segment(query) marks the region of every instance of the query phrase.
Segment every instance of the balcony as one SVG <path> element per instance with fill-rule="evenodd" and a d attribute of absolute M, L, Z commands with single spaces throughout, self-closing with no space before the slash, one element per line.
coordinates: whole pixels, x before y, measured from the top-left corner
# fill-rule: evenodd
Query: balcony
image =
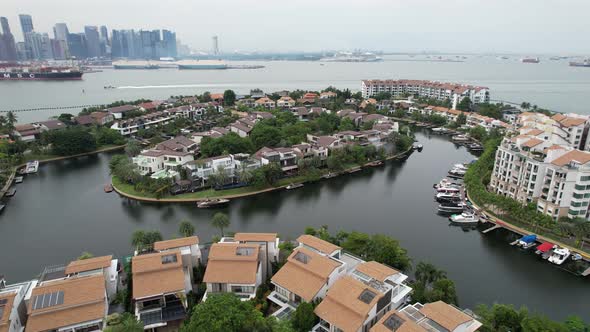
<path fill-rule="evenodd" d="M 176 298 L 168 300 L 167 298 L 166 306 L 161 308 L 152 308 L 148 310 L 143 311 L 139 313 L 140 319 L 145 326 L 154 325 L 164 326 L 166 322 L 180 320 L 186 318 L 186 311 L 181 300 Z"/>

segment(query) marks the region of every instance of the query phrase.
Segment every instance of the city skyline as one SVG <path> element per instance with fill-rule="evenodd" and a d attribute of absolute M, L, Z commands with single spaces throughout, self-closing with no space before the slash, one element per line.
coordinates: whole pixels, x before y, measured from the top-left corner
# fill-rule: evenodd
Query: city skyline
<path fill-rule="evenodd" d="M 589 28 L 583 16 L 590 8 L 590 3 L 580 0 L 572 0 L 567 5 L 555 2 L 541 7 L 534 0 L 525 0 L 514 3 L 503 0 L 491 2 L 458 0 L 442 3 L 432 0 L 421 0 L 410 3 L 395 1 L 372 0 L 361 3 L 349 1 L 338 3 L 303 0 L 278 5 L 267 0 L 244 6 L 232 0 L 201 4 L 197 7 L 178 0 L 167 1 L 165 11 L 156 10 L 162 4 L 153 0 L 143 2 L 141 8 L 132 3 L 106 0 L 98 4 L 82 4 L 59 0 L 50 3 L 38 2 L 23 3 L 15 0 L 7 0 L 2 15 L 7 17 L 14 28 L 20 13 L 33 15 L 36 31 L 49 32 L 55 23 L 66 22 L 72 31 L 82 31 L 85 25 L 105 25 L 111 29 L 136 28 L 162 28 L 176 31 L 183 41 L 194 49 L 210 50 L 212 36 L 219 36 L 219 47 L 222 52 L 231 52 L 235 50 L 262 51 L 315 51 L 341 49 L 369 49 L 389 51 L 425 51 L 484 53 L 557 53 L 580 54 L 590 53 L 590 46 L 580 42 L 577 36 L 588 34 Z M 22 39 L 21 31 L 13 28 L 17 41 Z M 91 23 L 85 12 L 93 12 Z M 62 14 L 62 8 L 68 8 L 67 17 Z"/>

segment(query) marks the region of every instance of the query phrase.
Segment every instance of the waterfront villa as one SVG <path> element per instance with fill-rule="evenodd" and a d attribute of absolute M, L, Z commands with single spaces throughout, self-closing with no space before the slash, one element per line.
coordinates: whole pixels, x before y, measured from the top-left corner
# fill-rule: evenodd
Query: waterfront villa
<path fill-rule="evenodd" d="M 27 311 L 26 306 L 27 294 L 30 298 L 30 293 L 37 281 L 35 280 L 9 285 L 5 281 L 4 276 L 0 275 L 0 332 L 23 332 L 27 318 Z"/>
<path fill-rule="evenodd" d="M 425 304 L 417 303 L 412 305 L 408 305 L 400 310 L 394 310 L 384 315 L 369 331 L 372 332 L 388 332 L 397 331 L 420 332 L 473 332 L 478 330 L 482 325 L 470 311 L 457 308 L 441 301 Z"/>
<path fill-rule="evenodd" d="M 160 143 L 156 145 L 156 150 L 164 150 L 182 152 L 193 152 L 197 149 L 198 145 L 197 143 L 189 139 L 184 136 L 178 136 L 165 141 Z"/>
<path fill-rule="evenodd" d="M 260 106 L 268 109 L 272 109 L 276 107 L 276 105 L 275 101 L 267 97 L 263 97 L 256 100 L 255 103 L 256 106 Z"/>
<path fill-rule="evenodd" d="M 180 249 L 167 249 L 160 252 L 136 255 L 132 259 L 132 272 L 133 284 L 132 297 L 134 305 L 134 312 L 137 319 L 143 323 L 145 330 L 152 330 L 162 327 L 178 328 L 186 316 L 187 303 L 186 296 L 192 290 L 192 270 L 183 267 L 183 256 Z"/>
<path fill-rule="evenodd" d="M 207 266 L 203 280 L 207 288 L 203 301 L 208 297 L 220 293 L 233 293 L 243 301 L 251 299 L 255 297 L 257 289 L 263 281 L 263 275 L 260 251 L 260 246 L 256 244 L 243 244 L 235 242 L 222 242 L 214 243 L 210 248 Z"/>
<path fill-rule="evenodd" d="M 211 175 L 223 171 L 228 178 L 228 182 L 233 181 L 240 172 L 245 171 L 251 171 L 261 166 L 260 160 L 251 157 L 247 154 L 235 154 L 231 155 L 226 155 L 202 159 L 187 162 L 184 167 L 188 169 L 194 181 L 200 181 L 202 185 L 205 185 Z"/>
<path fill-rule="evenodd" d="M 112 298 L 116 295 L 118 284 L 118 272 L 119 263 L 118 259 L 113 259 L 112 255 L 107 256 L 93 257 L 91 258 L 73 261 L 66 266 L 64 270 L 65 275 L 71 277 L 95 274 L 102 274 L 104 278 L 108 298 Z"/>
<path fill-rule="evenodd" d="M 272 163 L 277 163 L 280 165 L 283 172 L 292 172 L 298 168 L 297 161 L 304 156 L 293 148 L 273 148 L 263 147 L 254 154 L 254 157 L 260 161 L 262 166 Z"/>
<path fill-rule="evenodd" d="M 335 92 L 329 91 L 324 91 L 326 92 L 321 92 L 319 98 L 322 100 L 334 98 L 338 97 L 337 96 L 337 94 Z"/>
<path fill-rule="evenodd" d="M 386 313 L 403 305 L 409 297 L 412 289 L 403 283 L 408 277 L 396 270 L 379 263 L 373 261 L 357 264 L 353 271 L 338 280 L 329 288 L 325 297 L 314 311 L 321 320 L 312 331 L 324 332 L 349 331 L 366 331 L 372 326 Z"/>
<path fill-rule="evenodd" d="M 137 156 L 132 158 L 132 162 L 138 166 L 139 173 L 142 175 L 146 175 L 150 174 L 159 177 L 155 174 L 160 174 L 166 171 L 170 176 L 175 177 L 178 175 L 178 169 L 189 162 L 194 160 L 194 156 L 192 152 L 182 152 L 170 150 L 144 150 Z"/>
<path fill-rule="evenodd" d="M 161 253 L 179 250 L 182 260 L 182 265 L 184 269 L 190 271 L 201 264 L 201 251 L 199 245 L 199 238 L 196 236 L 192 236 L 188 237 L 185 237 L 161 241 L 155 242 L 153 246 L 153 250 Z"/>
<path fill-rule="evenodd" d="M 28 316 L 25 332 L 65 331 L 80 332 L 102 330 L 105 319 L 108 313 L 109 302 L 105 285 L 105 279 L 102 273 L 51 279 L 50 274 L 46 274 L 32 290 L 30 300 L 28 304 Z"/>
<path fill-rule="evenodd" d="M 284 96 L 280 98 L 279 98 L 276 103 L 278 108 L 289 108 L 295 106 L 296 103 L 295 100 L 288 96 Z"/>
<path fill-rule="evenodd" d="M 223 237 L 220 241 L 220 243 L 235 243 L 258 246 L 259 247 L 262 279 L 266 280 L 273 275 L 272 263 L 278 263 L 279 259 L 279 238 L 277 237 L 277 233 L 237 233 L 232 237 Z"/>

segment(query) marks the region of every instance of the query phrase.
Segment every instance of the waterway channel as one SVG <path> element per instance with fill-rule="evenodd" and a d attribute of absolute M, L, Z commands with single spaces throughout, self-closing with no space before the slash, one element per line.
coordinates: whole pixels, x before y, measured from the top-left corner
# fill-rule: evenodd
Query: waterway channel
<path fill-rule="evenodd" d="M 385 167 L 372 169 L 310 185 L 295 191 L 275 192 L 236 200 L 223 210 L 229 214 L 231 221 L 230 231 L 278 232 L 283 238 L 295 239 L 308 226 L 328 225 L 333 233 L 340 230 L 387 234 L 399 240 L 415 262 L 428 261 L 447 271 L 456 284 L 461 306 L 474 307 L 479 303 L 508 303 L 522 305 L 556 319 L 562 319 L 573 313 L 590 321 L 588 280 L 567 273 L 511 246 L 505 232 L 495 232 L 484 235 L 476 230 L 465 230 L 450 225 L 445 218 L 436 214 L 432 185 L 443 177 L 451 165 L 458 162 L 467 162 L 475 158 L 465 148 L 454 145 L 447 137 L 432 135 L 425 130 L 417 132 L 417 138 L 425 147 L 423 152 L 413 154 L 407 160 L 389 162 Z M 16 196 L 8 200 L 6 209 L 0 216 L 0 271 L 10 282 L 35 277 L 45 266 L 63 263 L 78 256 L 84 250 L 96 255 L 111 254 L 122 256 L 130 254 L 130 235 L 136 229 L 157 229 L 166 237 L 175 236 L 180 220 L 187 219 L 193 222 L 203 243 L 219 232 L 209 224 L 214 211 L 197 209 L 194 204 L 153 204 L 136 202 L 103 191 L 103 185 L 109 181 L 108 162 L 112 154 L 102 154 L 42 165 L 38 174 L 28 176 L 18 187 Z"/>

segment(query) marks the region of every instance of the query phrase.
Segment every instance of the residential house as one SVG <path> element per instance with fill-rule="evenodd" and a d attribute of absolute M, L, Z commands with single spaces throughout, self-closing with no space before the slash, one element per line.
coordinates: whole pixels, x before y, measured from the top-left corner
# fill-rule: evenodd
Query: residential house
<path fill-rule="evenodd" d="M 198 267 L 201 263 L 202 254 L 199 245 L 199 238 L 196 236 L 188 236 L 190 237 L 185 237 L 155 242 L 153 246 L 154 250 L 161 253 L 179 250 L 182 260 L 182 265 L 184 270 L 192 271 L 194 267 Z"/>
<path fill-rule="evenodd" d="M 256 244 L 244 244 L 233 242 L 228 243 L 216 243 L 211 246 L 209 253 L 207 266 L 203 280 L 207 284 L 207 289 L 203 299 L 205 301 L 207 297 L 220 293 L 233 293 L 242 300 L 249 300 L 255 297 L 258 286 L 263 282 L 263 277 L 260 250 L 260 246 Z"/>
<path fill-rule="evenodd" d="M 321 321 L 311 330 L 326 332 L 348 331 L 361 332 L 366 331 L 370 328 L 389 311 L 398 308 L 408 300 L 412 289 L 403 283 L 408 277 L 394 269 L 374 261 L 359 263 L 353 271 L 338 280 L 329 288 L 325 297 L 314 311 Z"/>
<path fill-rule="evenodd" d="M 187 138 L 184 136 L 178 136 L 173 138 L 166 141 L 160 143 L 156 145 L 156 150 L 168 151 L 187 152 L 194 152 L 197 148 L 198 144 L 192 140 Z"/>
<path fill-rule="evenodd" d="M 194 180 L 200 181 L 202 185 L 205 185 L 211 175 L 223 170 L 224 174 L 233 182 L 236 177 L 244 170 L 251 171 L 261 166 L 260 160 L 251 157 L 247 154 L 231 154 L 227 155 L 214 157 L 192 161 L 185 164 L 185 166 L 190 172 Z"/>
<path fill-rule="evenodd" d="M 108 298 L 114 298 L 117 292 L 118 282 L 118 259 L 113 259 L 112 255 L 96 257 L 86 259 L 73 261 L 66 266 L 64 270 L 64 274 L 69 277 L 74 277 L 95 274 L 99 274 L 103 275 L 105 283 L 107 295 Z"/>
<path fill-rule="evenodd" d="M 283 96 L 278 99 L 276 103 L 277 107 L 282 108 L 287 108 L 294 107 L 296 103 L 296 101 L 290 97 L 288 96 Z"/>
<path fill-rule="evenodd" d="M 262 166 L 272 163 L 278 163 L 281 167 L 284 173 L 292 172 L 298 168 L 297 163 L 298 159 L 303 157 L 300 153 L 293 148 L 273 148 L 263 147 L 255 153 L 254 157 L 260 161 Z"/>
<path fill-rule="evenodd" d="M 162 126 L 172 121 L 176 117 L 165 110 L 161 112 L 156 112 L 129 119 L 116 121 L 112 124 L 110 128 L 119 131 L 120 134 L 124 136 L 129 136 L 135 134 L 138 130 L 143 129 L 148 129 Z"/>
<path fill-rule="evenodd" d="M 192 291 L 192 271 L 183 267 L 183 258 L 180 250 L 176 249 L 153 253 L 137 255 L 132 258 L 132 272 L 133 284 L 132 295 L 135 317 L 144 324 L 144 330 L 156 331 L 162 327 L 177 329 L 186 317 L 187 303 L 187 294 Z"/>
<path fill-rule="evenodd" d="M 261 247 L 261 251 L 265 252 L 265 256 L 267 256 L 269 261 L 275 263 L 279 261 L 279 240 L 277 233 L 247 233 L 237 232 L 233 237 L 234 240 L 242 244 L 257 244 Z"/>
<path fill-rule="evenodd" d="M 321 100 L 332 99 L 337 97 L 337 94 L 335 92 L 329 91 L 324 91 L 326 92 L 321 92 L 319 97 Z"/>
<path fill-rule="evenodd" d="M 95 124 L 103 126 L 115 120 L 115 118 L 113 114 L 106 112 L 93 112 L 89 114 Z"/>
<path fill-rule="evenodd" d="M 248 137 L 253 128 L 253 124 L 252 126 L 247 125 L 244 121 L 237 121 L 233 123 L 232 123 L 228 126 L 231 132 L 233 132 L 237 134 L 241 137 Z"/>
<path fill-rule="evenodd" d="M 36 284 L 36 280 L 19 283 L 10 285 L 6 283 L 4 276 L 0 275 L 0 331 L 5 332 L 20 332 L 24 331 L 25 326 L 27 319 L 27 310 L 26 306 L 27 295 Z"/>
<path fill-rule="evenodd" d="M 27 312 L 28 315 L 25 332 L 32 332 L 69 331 L 75 332 L 98 331 L 103 329 L 105 319 L 108 313 L 109 300 L 105 286 L 105 276 L 101 273 L 84 275 L 46 280 L 40 280 L 32 290 Z"/>
<path fill-rule="evenodd" d="M 308 121 L 310 113 L 310 112 L 306 107 L 302 106 L 300 107 L 293 107 L 291 108 L 291 112 L 297 117 L 299 121 Z"/>
<path fill-rule="evenodd" d="M 239 106 L 243 106 L 249 108 L 253 108 L 256 106 L 255 99 L 253 98 L 245 98 L 240 100 L 235 103 Z"/>
<path fill-rule="evenodd" d="M 345 109 L 340 111 L 339 111 L 335 114 L 341 118 L 349 118 L 353 123 L 356 127 L 360 126 L 363 120 L 363 117 L 367 116 L 367 113 L 361 112 L 357 112 L 351 109 Z"/>
<path fill-rule="evenodd" d="M 344 131 L 334 134 L 334 136 L 338 138 L 343 142 L 347 142 L 356 144 L 361 145 L 365 145 L 369 143 L 366 135 L 360 132 L 356 131 Z"/>
<path fill-rule="evenodd" d="M 15 128 L 11 135 L 16 139 L 20 139 L 21 141 L 28 142 L 34 141 L 40 137 L 41 132 L 42 132 L 40 128 L 32 124 L 23 124 L 19 125 L 15 125 Z"/>
<path fill-rule="evenodd" d="M 121 105 L 123 106 L 118 106 L 105 109 L 105 111 L 113 115 L 115 119 L 121 119 L 126 116 L 125 115 L 126 113 L 137 110 L 137 106 L 131 105 Z"/>
<path fill-rule="evenodd" d="M 137 105 L 139 109 L 145 112 L 155 111 L 158 107 L 158 106 L 160 106 L 153 102 L 146 102 L 142 103 L 139 103 L 141 104 Z"/>
<path fill-rule="evenodd" d="M 300 103 L 305 104 L 312 104 L 316 102 L 316 101 L 319 97 L 317 93 L 311 92 L 306 92 L 299 101 Z"/>
<path fill-rule="evenodd" d="M 95 124 L 95 120 L 89 115 L 82 115 L 74 117 L 74 122 L 79 125 L 82 126 L 90 126 L 94 124 Z M 114 117 L 112 114 L 108 113 L 109 114 Z"/>
<path fill-rule="evenodd" d="M 221 137 L 226 134 L 230 132 L 230 131 L 225 128 L 219 127 L 214 127 L 209 130 L 204 132 L 196 132 L 191 134 L 191 140 L 192 140 L 198 144 L 200 144 L 202 140 L 204 137 L 217 138 Z"/>
<path fill-rule="evenodd" d="M 63 122 L 53 119 L 55 120 L 50 120 L 39 122 L 33 123 L 42 131 L 49 131 L 65 129 L 67 127 Z"/>
<path fill-rule="evenodd" d="M 162 171 L 172 171 L 176 173 L 178 169 L 189 162 L 194 160 L 194 156 L 192 152 L 186 152 L 170 150 L 157 150 L 154 149 L 150 150 L 144 150 L 137 156 L 132 158 L 133 163 L 137 165 L 141 175 L 153 174 L 152 175 Z"/>
<path fill-rule="evenodd" d="M 441 301 L 425 304 L 418 303 L 408 305 L 402 309 L 391 311 L 383 316 L 368 332 L 390 332 L 394 331 L 423 332 L 473 332 L 478 330 L 482 325 L 470 311 L 460 309 Z"/>
<path fill-rule="evenodd" d="M 256 107 L 260 106 L 268 109 L 272 109 L 276 107 L 276 105 L 275 101 L 267 97 L 264 97 L 257 99 L 255 102 Z"/>
<path fill-rule="evenodd" d="M 264 112 L 256 111 L 251 113 L 250 118 L 254 119 L 254 121 L 274 118 L 274 116 L 273 114 L 269 112 Z"/>
<path fill-rule="evenodd" d="M 224 98 L 223 93 L 212 93 L 211 95 L 210 93 L 211 100 L 218 103 L 223 103 Z"/>
<path fill-rule="evenodd" d="M 365 109 L 367 106 L 372 105 L 376 107 L 377 103 L 377 100 L 373 98 L 369 98 L 362 101 L 359 106 L 360 109 Z"/>

